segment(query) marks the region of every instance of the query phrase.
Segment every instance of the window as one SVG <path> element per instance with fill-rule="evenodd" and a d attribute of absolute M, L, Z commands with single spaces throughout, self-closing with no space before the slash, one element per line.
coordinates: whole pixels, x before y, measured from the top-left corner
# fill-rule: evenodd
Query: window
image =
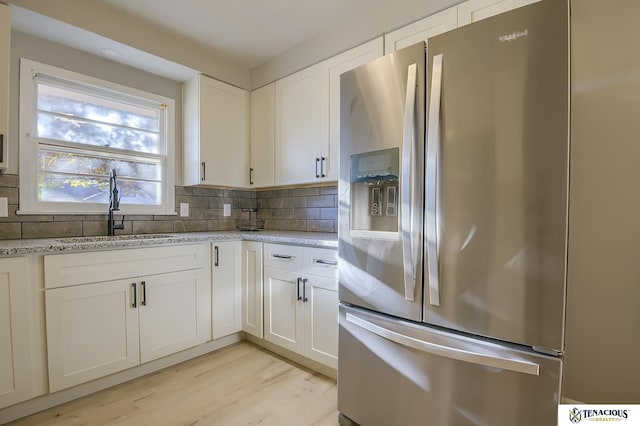
<path fill-rule="evenodd" d="M 31 61 L 21 58 L 20 109 L 20 213 L 106 213 L 109 197 L 109 169 L 117 169 L 117 182 L 121 198 L 120 211 L 124 214 L 175 214 L 174 187 L 174 100 Z"/>

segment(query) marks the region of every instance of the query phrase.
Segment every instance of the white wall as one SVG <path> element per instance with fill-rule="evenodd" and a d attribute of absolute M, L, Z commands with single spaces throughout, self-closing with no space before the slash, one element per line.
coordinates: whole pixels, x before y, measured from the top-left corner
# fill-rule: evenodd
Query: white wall
<path fill-rule="evenodd" d="M 19 59 L 23 57 L 39 62 L 150 92 L 174 99 L 176 116 L 175 125 L 175 157 L 176 185 L 182 185 L 182 83 L 174 81 L 71 48 L 12 30 L 11 37 L 11 47 L 9 109 L 9 166 L 6 173 L 18 175 L 19 120 Z"/>

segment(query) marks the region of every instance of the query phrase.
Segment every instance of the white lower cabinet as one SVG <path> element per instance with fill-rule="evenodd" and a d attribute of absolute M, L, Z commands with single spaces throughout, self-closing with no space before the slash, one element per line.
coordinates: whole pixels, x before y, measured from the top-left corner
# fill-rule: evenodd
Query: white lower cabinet
<path fill-rule="evenodd" d="M 269 244 L 264 244 L 264 278 L 265 340 L 275 344 L 333 368 L 337 368 L 338 340 L 338 303 L 337 254 L 336 250 Z"/>
<path fill-rule="evenodd" d="M 241 273 L 242 287 L 242 330 L 246 333 L 250 334 L 258 338 L 263 338 L 263 243 L 251 241 L 242 241 L 242 269 Z"/>
<path fill-rule="evenodd" d="M 53 392 L 108 375 L 201 344 L 211 339 L 211 283 L 209 263 L 210 250 L 208 244 L 147 249 L 138 249 L 45 256 L 45 295 L 49 382 L 50 391 Z M 185 270 L 155 274 L 144 274 L 153 271 L 156 262 L 173 257 L 192 260 L 181 262 Z M 118 260 L 140 258 L 138 266 L 141 273 L 139 277 L 118 277 L 127 273 L 127 268 L 117 268 Z M 99 268 L 105 269 L 104 262 L 100 263 L 101 258 L 109 258 L 113 263 L 111 271 L 101 278 L 119 278 L 95 283 L 97 275 L 91 273 L 92 264 L 100 264 Z M 66 270 L 70 282 L 86 282 L 65 287 L 56 278 L 61 266 L 76 263 Z M 84 265 L 68 256 L 83 257 Z"/>
<path fill-rule="evenodd" d="M 233 241 L 231 242 L 217 242 L 213 244 L 212 275 L 212 336 L 213 340 L 242 331 L 242 282 L 241 278 L 242 264 L 242 241 Z"/>
<path fill-rule="evenodd" d="M 27 273 L 27 258 L 9 258 L 0 260 L 0 409 L 28 399 L 34 396 L 33 391 L 31 361 L 32 353 L 30 342 L 30 328 L 28 302 L 30 288 Z"/>

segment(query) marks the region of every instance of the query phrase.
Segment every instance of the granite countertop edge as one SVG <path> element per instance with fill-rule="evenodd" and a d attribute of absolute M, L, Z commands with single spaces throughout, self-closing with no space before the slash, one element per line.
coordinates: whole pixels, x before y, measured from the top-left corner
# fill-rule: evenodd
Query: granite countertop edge
<path fill-rule="evenodd" d="M 177 233 L 147 234 L 117 237 L 112 240 L 102 237 L 97 241 L 91 241 L 91 237 L 86 237 L 87 241 L 82 241 L 83 237 L 67 238 L 30 239 L 14 240 L 0 240 L 0 257 L 7 257 L 31 254 L 50 254 L 72 252 L 93 251 L 97 250 L 186 244 L 202 242 L 231 241 L 244 240 L 271 243 L 299 245 L 324 248 L 338 248 L 338 239 L 336 233 L 277 231 L 244 232 L 239 231 L 215 231 L 211 232 L 199 232 Z"/>

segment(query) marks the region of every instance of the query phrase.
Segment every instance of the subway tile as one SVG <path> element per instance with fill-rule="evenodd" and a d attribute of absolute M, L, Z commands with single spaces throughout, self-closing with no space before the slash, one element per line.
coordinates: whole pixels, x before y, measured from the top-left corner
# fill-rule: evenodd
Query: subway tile
<path fill-rule="evenodd" d="M 312 232 L 336 232 L 335 227 L 335 221 L 331 220 L 307 220 L 307 231 Z"/>
<path fill-rule="evenodd" d="M 37 238 L 49 238 L 72 237 L 82 235 L 82 222 L 78 221 L 73 222 L 22 222 L 22 238 L 28 239 Z"/>
<path fill-rule="evenodd" d="M 302 208 L 307 207 L 307 197 L 303 196 L 301 197 L 294 197 L 294 208 Z"/>
<path fill-rule="evenodd" d="M 180 217 L 177 213 L 176 215 L 154 215 L 153 218 L 154 221 L 173 221 Z M 178 214 L 179 212 L 179 207 L 178 205 L 177 212 Z"/>
<path fill-rule="evenodd" d="M 300 209 L 295 209 L 295 213 L 294 217 L 295 219 L 314 220 L 320 219 L 320 209 L 318 208 L 298 208 Z"/>
<path fill-rule="evenodd" d="M 180 233 L 181 232 L 205 232 L 209 231 L 208 220 L 177 220 L 173 222 L 174 226 L 174 232 Z"/>
<path fill-rule="evenodd" d="M 82 236 L 96 236 L 107 235 L 108 230 L 107 229 L 107 220 L 101 221 L 91 221 L 87 220 L 82 222 Z M 124 230 L 116 232 L 124 232 Z"/>
<path fill-rule="evenodd" d="M 12 223 L 0 223 L 0 239 L 4 240 L 21 239 L 21 223 L 17 222 Z"/>
<path fill-rule="evenodd" d="M 289 220 L 282 226 L 286 226 L 286 230 L 289 231 L 306 231 L 307 227 L 307 221 L 305 220 Z"/>
<path fill-rule="evenodd" d="M 338 187 L 336 186 L 329 186 L 325 187 L 321 187 L 320 190 L 320 195 L 334 195 L 338 193 Z"/>
<path fill-rule="evenodd" d="M 227 198 L 253 198 L 255 197 L 252 191 L 242 190 L 224 190 L 224 197 Z"/>
<path fill-rule="evenodd" d="M 170 233 L 174 232 L 174 223 L 165 221 L 139 221 L 133 220 L 133 234 L 163 233 Z"/>
<path fill-rule="evenodd" d="M 266 221 L 265 219 L 265 229 L 270 230 L 283 230 L 283 225 L 282 220 L 271 219 L 267 219 Z"/>
<path fill-rule="evenodd" d="M 189 218 L 193 220 L 212 219 L 217 218 L 220 211 L 220 209 L 213 209 L 205 208 L 207 209 L 199 208 L 190 208 L 190 214 Z"/>
<path fill-rule="evenodd" d="M 19 186 L 19 179 L 18 175 L 8 174 L 0 174 L 0 187 L 18 188 Z"/>
<path fill-rule="evenodd" d="M 28 216 L 26 221 L 32 222 L 41 221 L 48 221 L 61 222 L 84 221 L 102 221 L 107 222 L 108 215 L 106 214 L 82 215 L 67 215 L 41 216 L 42 220 L 33 220 L 34 216 Z M 49 220 L 45 220 L 45 218 L 50 218 Z"/>
<path fill-rule="evenodd" d="M 225 190 L 213 188 L 207 188 L 193 187 L 193 195 L 195 196 L 210 197 L 223 197 L 224 191 Z"/>
<path fill-rule="evenodd" d="M 276 219 L 294 219 L 294 209 L 276 209 L 273 214 L 273 218 Z"/>
<path fill-rule="evenodd" d="M 6 197 L 8 200 L 8 204 L 19 204 L 19 192 L 18 188 L 8 187 L 0 187 L 0 197 Z"/>
<path fill-rule="evenodd" d="M 320 196 L 307 196 L 307 207 L 336 207 L 336 195 L 322 195 Z"/>
<path fill-rule="evenodd" d="M 208 224 L 208 231 L 220 231 L 233 230 L 237 230 L 235 220 L 223 219 L 224 220 L 217 219 L 215 220 L 210 220 Z"/>
<path fill-rule="evenodd" d="M 320 208 L 320 219 L 333 220 L 337 220 L 337 208 L 333 207 L 329 208 Z"/>
<path fill-rule="evenodd" d="M 175 195 L 178 196 L 191 196 L 193 193 L 193 188 L 191 187 L 177 186 L 175 188 Z"/>
<path fill-rule="evenodd" d="M 316 196 L 320 195 L 320 189 L 317 187 L 311 187 L 309 188 L 299 188 L 294 190 L 294 195 L 297 196 Z"/>
<path fill-rule="evenodd" d="M 209 203 L 210 197 L 200 196 L 194 196 L 189 199 L 190 200 L 184 201 L 180 201 L 189 203 L 189 207 L 192 208 L 207 208 L 209 207 Z M 179 204 L 177 206 L 179 209 Z"/>

